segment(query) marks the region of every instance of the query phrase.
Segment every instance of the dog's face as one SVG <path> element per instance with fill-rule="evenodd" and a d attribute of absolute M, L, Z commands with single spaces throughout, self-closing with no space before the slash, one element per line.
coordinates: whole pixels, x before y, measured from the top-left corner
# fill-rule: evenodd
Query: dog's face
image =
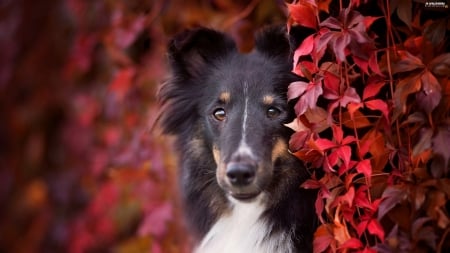
<path fill-rule="evenodd" d="M 279 160 L 289 155 L 287 145 L 290 132 L 283 124 L 293 119 L 293 113 L 287 104 L 286 94 L 289 83 L 297 79 L 290 73 L 291 63 L 289 59 L 291 50 L 286 34 L 282 29 L 270 29 L 258 36 L 256 42 L 256 50 L 249 54 L 240 54 L 236 49 L 233 41 L 225 35 L 208 29 L 198 29 L 178 36 L 172 41 L 169 54 L 174 75 L 173 81 L 161 89 L 162 98 L 170 103 L 169 110 L 163 118 L 163 124 L 167 132 L 182 135 L 201 129 L 204 143 L 213 155 L 216 166 L 215 173 L 218 185 L 230 196 L 241 201 L 250 201 L 266 190 L 272 181 Z"/>
<path fill-rule="evenodd" d="M 217 165 L 216 176 L 218 183 L 224 191 L 233 197 L 240 200 L 250 200 L 254 198 L 267 188 L 271 181 L 276 162 L 284 156 L 289 155 L 287 151 L 287 132 L 283 124 L 288 121 L 290 114 L 287 105 L 285 91 L 289 81 L 283 76 L 285 72 L 264 56 L 257 52 L 247 55 L 235 54 L 218 63 L 205 80 L 209 89 L 202 94 L 201 114 L 204 120 L 209 139 L 209 144 L 213 152 L 214 158 Z"/>

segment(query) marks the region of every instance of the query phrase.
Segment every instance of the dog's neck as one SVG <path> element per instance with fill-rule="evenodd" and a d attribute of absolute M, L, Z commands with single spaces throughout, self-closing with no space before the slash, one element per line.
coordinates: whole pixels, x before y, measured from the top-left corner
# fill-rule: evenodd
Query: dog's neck
<path fill-rule="evenodd" d="M 272 229 L 272 225 L 262 217 L 266 208 L 264 199 L 267 197 L 262 194 L 255 200 L 249 203 L 240 202 L 230 198 L 230 212 L 224 213 L 214 224 L 194 252 L 197 253 L 212 253 L 210 252 L 221 253 L 229 252 L 238 253 L 247 253 L 256 252 L 261 253 L 284 252 L 288 253 L 292 252 L 292 244 L 291 235 L 284 233 L 279 233 L 275 234 L 271 233 Z"/>

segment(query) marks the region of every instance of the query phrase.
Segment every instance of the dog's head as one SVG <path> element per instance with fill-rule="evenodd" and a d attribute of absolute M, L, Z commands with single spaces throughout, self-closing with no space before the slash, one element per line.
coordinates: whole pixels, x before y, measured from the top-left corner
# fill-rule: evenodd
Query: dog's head
<path fill-rule="evenodd" d="M 291 55 L 292 51 L 287 34 L 283 28 L 269 28 L 256 35 L 255 50 L 247 55 L 239 53 L 232 39 L 226 35 L 210 29 L 200 28 L 186 32 L 174 37 L 169 46 L 169 62 L 173 72 L 173 78 L 160 89 L 160 97 L 168 105 L 162 117 L 163 126 L 166 132 L 181 136 L 201 136 L 202 143 L 213 155 L 216 166 L 215 174 L 220 187 L 233 198 L 244 201 L 253 199 L 268 188 L 273 179 L 273 175 L 279 161 L 289 156 L 287 145 L 290 132 L 283 124 L 293 119 L 294 115 L 287 102 L 286 94 L 289 83 L 298 79 L 290 70 L 292 66 Z"/>

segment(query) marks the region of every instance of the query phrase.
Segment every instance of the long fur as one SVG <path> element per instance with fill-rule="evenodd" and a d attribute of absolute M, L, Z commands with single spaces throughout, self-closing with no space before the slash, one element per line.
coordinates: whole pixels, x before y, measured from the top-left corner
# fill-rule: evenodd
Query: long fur
<path fill-rule="evenodd" d="M 181 188 L 187 219 L 197 240 L 196 252 L 236 252 L 312 252 L 313 231 L 316 225 L 314 206 L 315 193 L 298 187 L 308 176 L 301 162 L 288 153 L 287 144 L 291 131 L 281 124 L 291 121 L 295 117 L 291 107 L 287 106 L 286 95 L 288 83 L 299 79 L 290 73 L 292 52 L 292 47 L 284 28 L 274 27 L 263 30 L 256 37 L 256 50 L 248 55 L 242 55 L 237 51 L 234 41 L 226 35 L 217 31 L 205 28 L 199 28 L 182 33 L 174 37 L 169 44 L 168 57 L 173 76 L 160 87 L 159 96 L 162 106 L 161 124 L 165 133 L 177 136 L 175 146 L 179 155 Z M 248 115 L 253 122 L 248 127 L 249 139 L 256 139 L 263 155 L 267 161 L 264 168 L 270 168 L 268 180 L 258 197 L 249 203 L 236 200 L 228 194 L 218 182 L 220 175 L 218 158 L 215 149 L 220 146 L 220 162 L 232 159 L 228 153 L 232 152 L 232 142 L 238 142 L 239 135 L 225 127 L 215 126 L 211 119 L 208 109 L 213 101 L 217 100 L 216 94 L 223 89 L 231 92 L 231 99 L 242 100 L 240 94 L 238 99 L 234 91 L 243 87 L 239 84 L 248 82 L 251 98 L 260 96 L 266 90 L 271 92 L 275 100 L 283 102 L 279 125 L 267 119 L 255 119 L 258 105 L 254 101 L 249 104 L 252 113 Z M 266 125 L 257 126 L 265 120 Z M 231 152 L 225 150 L 229 145 Z"/>

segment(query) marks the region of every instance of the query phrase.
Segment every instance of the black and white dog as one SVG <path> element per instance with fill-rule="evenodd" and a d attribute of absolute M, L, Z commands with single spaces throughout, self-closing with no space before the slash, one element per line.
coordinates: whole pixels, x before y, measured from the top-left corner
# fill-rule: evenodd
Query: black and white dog
<path fill-rule="evenodd" d="M 288 85 L 300 78 L 291 73 L 292 63 L 292 50 L 288 36 L 284 28 L 270 27 L 257 34 L 255 50 L 247 55 L 239 53 L 233 40 L 221 32 L 204 28 L 193 29 L 177 35 L 169 44 L 168 53 L 172 76 L 160 89 L 159 96 L 162 106 L 161 122 L 165 133 L 176 135 L 176 147 L 179 151 L 181 188 L 188 220 L 198 240 L 194 253 L 271 253 L 312 252 L 313 235 L 317 221 L 314 210 L 315 193 L 300 188 L 301 183 L 309 177 L 300 161 L 288 152 L 288 143 L 291 132 L 284 124 L 292 121 L 295 116 L 286 96 Z"/>

